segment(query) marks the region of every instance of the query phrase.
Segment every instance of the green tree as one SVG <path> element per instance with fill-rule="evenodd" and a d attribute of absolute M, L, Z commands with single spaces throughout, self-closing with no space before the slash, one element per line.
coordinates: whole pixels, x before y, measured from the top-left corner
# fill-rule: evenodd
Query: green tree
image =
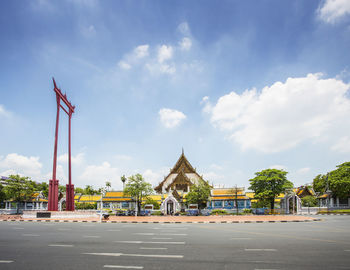
<path fill-rule="evenodd" d="M 23 177 L 17 174 L 18 175 L 9 175 L 9 179 L 5 180 L 6 182 L 5 192 L 7 197 L 17 203 L 17 215 L 19 212 L 19 206 L 20 202 L 32 200 L 32 198 L 34 191 L 34 182 L 29 179 L 31 178 L 27 177 Z"/>
<path fill-rule="evenodd" d="M 288 180 L 286 176 L 287 172 L 282 170 L 274 169 L 265 169 L 260 172 L 256 172 L 254 178 L 250 179 L 250 185 L 249 189 L 253 190 L 255 193 L 255 198 L 261 200 L 266 200 L 270 202 L 271 209 L 274 209 L 275 198 L 281 193 L 285 192 L 285 190 L 293 187 L 293 183 Z"/>
<path fill-rule="evenodd" d="M 76 195 L 77 193 L 84 194 L 84 189 L 79 187 L 75 187 L 75 191 Z"/>
<path fill-rule="evenodd" d="M 2 204 L 7 198 L 5 190 L 5 188 L 0 182 L 0 204 Z"/>
<path fill-rule="evenodd" d="M 94 195 L 96 192 L 91 185 L 86 185 L 85 189 L 84 190 L 84 194 L 89 195 Z"/>
<path fill-rule="evenodd" d="M 106 189 L 108 192 L 111 187 L 111 182 L 110 181 L 106 181 L 105 185 L 106 187 Z"/>
<path fill-rule="evenodd" d="M 350 194 L 350 162 L 346 162 L 337 166 L 337 169 L 332 171 L 328 174 L 329 188 L 332 192 L 332 194 L 336 197 L 343 198 L 347 198 Z"/>
<path fill-rule="evenodd" d="M 153 189 L 151 184 L 145 181 L 141 174 L 137 174 L 129 177 L 124 189 L 124 194 L 132 197 L 136 200 L 137 210 L 138 210 L 142 209 L 141 208 L 142 199 L 152 194 L 153 193 Z M 138 213 L 140 215 L 139 211 L 137 211 Z"/>
<path fill-rule="evenodd" d="M 190 191 L 186 196 L 187 205 L 188 204 L 198 204 L 199 211 L 204 207 L 205 207 L 208 200 L 210 196 L 210 187 L 208 183 L 204 181 L 203 181 L 198 184 L 199 185 L 194 184 L 191 186 Z"/>
<path fill-rule="evenodd" d="M 317 198 L 314 196 L 309 195 L 307 196 L 306 196 L 302 198 L 301 197 L 302 206 L 313 207 L 317 206 Z"/>
<path fill-rule="evenodd" d="M 318 174 L 313 180 L 313 187 L 314 191 L 319 193 L 322 194 L 326 191 L 326 184 L 327 186 L 326 179 L 326 175 Z"/>
<path fill-rule="evenodd" d="M 148 204 L 152 204 L 155 210 L 161 209 L 160 208 L 160 204 L 158 203 L 159 202 L 149 197 L 148 196 L 146 200 L 142 205 L 143 207 Z"/>

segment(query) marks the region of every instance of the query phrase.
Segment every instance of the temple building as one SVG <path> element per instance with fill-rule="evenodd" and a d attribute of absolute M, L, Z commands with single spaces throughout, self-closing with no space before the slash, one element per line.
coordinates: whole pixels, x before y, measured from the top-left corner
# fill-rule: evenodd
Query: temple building
<path fill-rule="evenodd" d="M 160 210 L 165 214 L 172 214 L 178 212 L 183 211 L 187 208 L 185 203 L 186 201 L 186 195 L 190 190 L 190 188 L 193 184 L 198 185 L 201 183 L 207 183 L 196 171 L 189 162 L 184 154 L 184 152 L 182 149 L 182 153 L 178 160 L 170 172 L 159 185 L 154 188 L 157 193 L 162 194 L 162 201 Z"/>

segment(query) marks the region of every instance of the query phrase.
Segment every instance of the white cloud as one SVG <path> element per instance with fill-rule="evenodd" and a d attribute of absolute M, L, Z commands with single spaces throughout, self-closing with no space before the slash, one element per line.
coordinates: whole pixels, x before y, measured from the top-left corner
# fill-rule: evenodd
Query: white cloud
<path fill-rule="evenodd" d="M 212 106 L 209 100 L 209 97 L 208 96 L 204 96 L 201 101 L 201 102 L 199 103 L 203 105 L 204 103 L 203 112 L 206 113 L 211 113 L 212 109 Z"/>
<path fill-rule="evenodd" d="M 173 54 L 173 50 L 172 46 L 162 45 L 158 50 L 158 61 L 159 63 L 163 63 L 163 62 L 172 58 Z"/>
<path fill-rule="evenodd" d="M 133 158 L 131 156 L 125 155 L 115 155 L 115 158 L 118 160 L 129 161 Z"/>
<path fill-rule="evenodd" d="M 190 31 L 190 30 L 189 26 L 187 22 L 182 22 L 184 23 L 179 24 L 178 29 L 178 31 L 182 34 L 187 36 L 191 34 Z"/>
<path fill-rule="evenodd" d="M 153 171 L 150 169 L 146 169 L 142 174 L 142 175 L 146 181 L 152 184 L 152 186 L 156 186 L 162 181 L 164 177 L 167 173 L 170 170 L 167 168 L 163 168 L 157 171 Z"/>
<path fill-rule="evenodd" d="M 350 1 L 348 0 L 326 0 L 323 6 L 321 6 L 318 10 L 318 14 L 320 18 L 324 21 L 328 23 L 334 23 L 341 18 L 349 14 L 350 14 Z"/>
<path fill-rule="evenodd" d="M 127 54 L 123 57 L 123 59 L 118 62 L 118 65 L 121 69 L 128 70 L 132 68 L 132 66 L 139 64 L 141 59 L 142 59 L 148 56 L 149 54 L 149 45 L 147 44 L 143 44 L 145 45 L 140 45 L 135 48 L 134 48 L 132 52 Z"/>
<path fill-rule="evenodd" d="M 110 181 L 111 182 L 113 187 L 118 187 L 119 189 L 123 187 L 120 181 L 120 170 L 117 168 L 112 167 L 110 163 L 108 162 L 104 162 L 100 165 L 91 165 L 87 166 L 83 172 L 79 177 L 77 186 L 81 186 L 92 185 L 95 187 L 102 187 L 104 186 L 106 181 Z"/>
<path fill-rule="evenodd" d="M 8 154 L 5 158 L 0 158 L 0 168 L 6 170 L 0 173 L 6 176 L 9 174 L 19 174 L 25 176 L 31 177 L 34 181 L 39 179 L 35 179 L 41 177 L 41 172 L 42 164 L 39 160 L 39 157 L 36 157 L 32 156 L 28 157 L 14 153 L 10 153 L 12 154 Z"/>
<path fill-rule="evenodd" d="M 209 183 L 212 183 L 223 179 L 224 177 L 224 176 L 211 171 L 209 172 L 203 173 L 203 179 L 207 181 L 209 181 Z"/>
<path fill-rule="evenodd" d="M 182 42 L 179 42 L 180 49 L 186 51 L 190 50 L 192 46 L 192 42 L 190 38 L 186 37 L 185 37 L 180 41 Z"/>
<path fill-rule="evenodd" d="M 277 82 L 258 93 L 256 89 L 247 90 L 240 94 L 232 92 L 219 98 L 218 102 L 210 109 L 211 121 L 213 125 L 228 133 L 231 139 L 245 149 L 254 149 L 264 152 L 278 152 L 292 148 L 307 140 L 315 142 L 322 140 L 334 140 L 350 132 L 350 101 L 346 96 L 350 85 L 336 79 L 321 79 L 321 74 L 309 74 L 305 77 L 297 78 L 288 78 L 285 83 Z"/>
<path fill-rule="evenodd" d="M 222 166 L 215 164 L 211 164 L 210 167 L 211 168 L 215 170 L 221 170 L 224 168 Z"/>
<path fill-rule="evenodd" d="M 348 136 L 343 136 L 345 137 L 341 137 L 331 148 L 331 150 L 342 153 L 350 153 L 350 137 Z"/>
<path fill-rule="evenodd" d="M 127 70 L 131 69 L 131 65 L 126 62 L 122 60 L 118 63 L 118 65 L 119 67 L 125 70 Z"/>
<path fill-rule="evenodd" d="M 6 110 L 4 106 L 0 104 L 0 118 L 1 116 L 6 117 L 10 117 L 11 115 L 11 113 L 10 112 Z"/>
<path fill-rule="evenodd" d="M 159 112 L 160 120 L 163 125 L 167 128 L 173 128 L 177 126 L 185 119 L 186 119 L 186 115 L 183 113 L 179 111 L 171 109 L 166 108 L 162 108 Z"/>
<path fill-rule="evenodd" d="M 287 167 L 283 165 L 279 165 L 278 164 L 270 166 L 270 169 L 274 169 L 287 171 Z"/>
<path fill-rule="evenodd" d="M 148 48 L 149 50 L 149 45 L 147 44 L 145 45 L 141 45 L 137 47 L 134 49 L 134 53 L 135 57 L 139 58 L 143 58 L 149 55 Z"/>
<path fill-rule="evenodd" d="M 306 167 L 305 168 L 301 168 L 297 170 L 297 173 L 300 174 L 305 174 L 309 172 L 310 172 L 310 168 Z"/>
<path fill-rule="evenodd" d="M 85 159 L 85 153 L 79 153 L 75 156 L 71 156 L 71 160 L 72 164 L 77 165 L 82 165 Z M 65 165 L 69 164 L 68 163 L 68 153 L 67 153 L 60 155 L 58 158 L 58 162 L 63 163 Z"/>

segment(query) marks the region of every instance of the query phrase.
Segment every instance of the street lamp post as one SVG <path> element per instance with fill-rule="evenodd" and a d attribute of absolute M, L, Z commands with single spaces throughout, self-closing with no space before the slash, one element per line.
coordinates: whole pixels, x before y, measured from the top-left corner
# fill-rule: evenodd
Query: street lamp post
<path fill-rule="evenodd" d="M 326 179 L 326 186 L 327 202 L 327 215 L 329 212 L 329 208 L 330 198 L 330 194 L 332 193 L 330 189 L 329 188 L 329 179 L 328 174 L 327 172 Z"/>
<path fill-rule="evenodd" d="M 100 207 L 100 223 L 102 223 L 102 217 L 103 203 L 103 196 L 105 195 L 106 189 L 102 188 L 101 191 Z"/>

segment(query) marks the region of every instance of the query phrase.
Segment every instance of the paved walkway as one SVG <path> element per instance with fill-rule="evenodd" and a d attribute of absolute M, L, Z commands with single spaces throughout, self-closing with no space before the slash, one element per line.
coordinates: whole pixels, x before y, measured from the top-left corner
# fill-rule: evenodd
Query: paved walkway
<path fill-rule="evenodd" d="M 266 223 L 281 222 L 301 222 L 320 221 L 320 219 L 306 216 L 288 215 L 246 215 L 236 216 L 229 215 L 225 216 L 142 216 L 138 217 L 130 216 L 111 216 L 107 221 L 103 219 L 103 222 L 114 223 L 261 223 L 268 222 Z M 62 218 L 41 219 L 37 218 L 23 218 L 19 216 L 14 216 L 0 215 L 0 221 L 12 221 L 57 222 L 99 222 L 99 217 L 79 218 L 78 217 Z"/>

